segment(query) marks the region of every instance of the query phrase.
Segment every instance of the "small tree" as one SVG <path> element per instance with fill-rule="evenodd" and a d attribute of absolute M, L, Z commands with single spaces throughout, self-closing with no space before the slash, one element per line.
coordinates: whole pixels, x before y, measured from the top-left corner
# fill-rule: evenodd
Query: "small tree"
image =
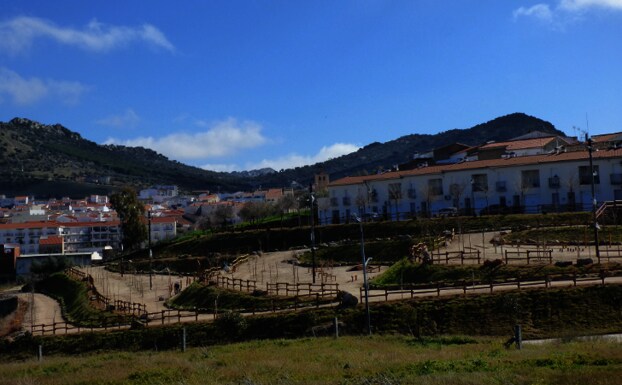
<path fill-rule="evenodd" d="M 233 219 L 234 215 L 233 206 L 226 204 L 228 205 L 221 205 L 217 206 L 215 210 L 211 214 L 211 221 L 216 224 L 220 223 L 223 228 Z"/>
<path fill-rule="evenodd" d="M 145 211 L 144 205 L 139 201 L 135 190 L 129 187 L 125 187 L 122 191 L 112 194 L 110 198 L 110 202 L 112 207 L 117 213 L 121 221 L 121 227 L 123 235 L 122 243 L 126 250 L 130 250 L 135 248 L 148 238 L 147 229 L 143 219 Z"/>
<path fill-rule="evenodd" d="M 281 216 L 281 224 L 283 221 L 283 216 L 287 213 L 288 213 L 292 210 L 297 208 L 298 204 L 298 202 L 293 194 L 287 194 L 282 197 L 278 203 L 278 208 L 280 212 Z"/>

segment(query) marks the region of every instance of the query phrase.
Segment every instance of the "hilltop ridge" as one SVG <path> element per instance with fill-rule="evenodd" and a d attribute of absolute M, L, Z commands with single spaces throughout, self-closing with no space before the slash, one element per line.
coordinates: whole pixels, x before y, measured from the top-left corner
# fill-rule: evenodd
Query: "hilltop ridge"
<path fill-rule="evenodd" d="M 411 134 L 383 143 L 370 143 L 353 153 L 312 165 L 279 171 L 268 169 L 229 173 L 210 171 L 180 163 L 150 149 L 115 145 L 100 145 L 59 124 L 47 125 L 24 118 L 15 118 L 8 122 L 0 122 L 0 194 L 31 194 L 44 197 L 65 195 L 75 197 L 83 196 L 87 193 L 105 193 L 126 185 L 142 188 L 152 184 L 174 184 L 187 191 L 197 190 L 228 191 L 249 190 L 261 187 L 286 187 L 297 183 L 304 186 L 311 182 L 315 173 L 322 171 L 329 173 L 332 179 L 350 175 L 362 175 L 397 164 L 408 162 L 416 152 L 427 151 L 456 142 L 474 146 L 492 140 L 498 141 L 507 140 L 536 130 L 554 135 L 565 135 L 548 122 L 522 113 L 514 113 L 465 129 L 453 129 L 435 134 Z"/>

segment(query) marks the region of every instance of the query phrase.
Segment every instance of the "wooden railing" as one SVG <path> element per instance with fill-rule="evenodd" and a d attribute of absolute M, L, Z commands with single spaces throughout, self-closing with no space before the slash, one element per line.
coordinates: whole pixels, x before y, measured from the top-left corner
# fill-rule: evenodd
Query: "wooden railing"
<path fill-rule="evenodd" d="M 323 298 L 332 296 L 336 296 L 339 291 L 339 284 L 335 283 L 322 283 L 318 284 L 308 283 L 300 283 L 292 284 L 285 282 L 279 283 L 266 283 L 266 290 L 268 295 L 279 295 L 299 297 L 316 296 Z"/>
<path fill-rule="evenodd" d="M 443 263 L 448 264 L 452 261 L 459 260 L 461 264 L 464 264 L 465 262 L 470 260 L 477 261 L 477 265 L 481 263 L 480 250 L 475 250 L 473 251 L 462 251 L 448 252 L 450 251 L 443 252 L 433 251 L 431 254 L 433 263 Z"/>
<path fill-rule="evenodd" d="M 544 261 L 548 263 L 552 263 L 552 254 L 553 250 L 549 249 L 542 249 L 540 250 L 519 250 L 515 251 L 505 250 L 504 253 L 505 262 L 507 265 L 510 261 L 514 261 L 516 260 L 521 261 L 526 260 L 528 265 L 534 260 L 540 262 Z"/>
<path fill-rule="evenodd" d="M 479 281 L 464 281 L 444 286 L 440 284 L 434 285 L 419 285 L 398 289 L 370 289 L 368 295 L 369 298 L 383 297 L 385 301 L 389 301 L 392 296 L 395 299 L 403 298 L 405 295 L 411 298 L 418 296 L 433 295 L 440 296 L 443 292 L 447 292 L 451 291 L 458 295 L 460 291 L 465 295 L 469 292 L 482 291 L 493 292 L 495 288 L 508 287 L 515 287 L 519 290 L 529 287 L 542 287 L 547 288 L 551 287 L 553 282 L 562 283 L 568 283 L 575 287 L 580 283 L 605 284 L 606 278 L 613 276 L 620 272 L 611 272 L 601 271 L 597 274 L 593 274 L 579 275 L 575 273 L 571 275 L 557 274 L 559 275 L 547 275 L 542 280 L 521 281 L 517 279 L 511 279 L 499 282 L 491 282 L 487 283 Z M 359 300 L 363 301 L 365 294 L 365 290 L 362 286 L 359 290 Z"/>
<path fill-rule="evenodd" d="M 112 300 L 99 293 L 96 288 L 92 276 L 80 270 L 71 267 L 65 270 L 65 273 L 71 278 L 85 282 L 87 284 L 89 293 L 90 299 L 99 303 L 105 310 L 126 315 L 139 316 L 146 312 L 146 305 L 144 304 L 134 302 L 119 300 Z"/>
<path fill-rule="evenodd" d="M 257 285 L 256 281 L 252 280 L 246 280 L 238 279 L 226 276 L 219 275 L 215 277 L 217 286 L 220 287 L 229 289 L 242 291 L 251 292 L 257 289 Z"/>

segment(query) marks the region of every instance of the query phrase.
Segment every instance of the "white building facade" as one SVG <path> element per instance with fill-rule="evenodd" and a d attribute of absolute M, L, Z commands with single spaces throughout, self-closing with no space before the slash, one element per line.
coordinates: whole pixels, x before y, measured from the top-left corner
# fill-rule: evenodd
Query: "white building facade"
<path fill-rule="evenodd" d="M 386 219 L 403 219 L 437 214 L 442 208 L 455 207 L 463 212 L 488 213 L 493 208 L 503 208 L 509 211 L 530 213 L 583 210 L 592 210 L 592 175 L 590 171 L 588 150 L 540 155 L 473 161 L 454 164 L 429 166 L 413 170 L 389 172 L 376 175 L 343 178 L 329 183 L 329 197 L 323 206 L 319 204 L 319 216 L 322 223 L 347 223 L 352 216 L 376 213 Z M 603 149 L 593 153 L 593 162 L 595 197 L 598 202 L 622 199 L 622 149 Z"/>

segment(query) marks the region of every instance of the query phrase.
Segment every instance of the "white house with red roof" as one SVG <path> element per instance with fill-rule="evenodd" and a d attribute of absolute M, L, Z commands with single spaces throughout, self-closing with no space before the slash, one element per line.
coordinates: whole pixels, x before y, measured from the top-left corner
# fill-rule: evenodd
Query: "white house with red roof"
<path fill-rule="evenodd" d="M 389 172 L 381 174 L 342 178 L 329 183 L 329 198 L 320 212 L 320 218 L 323 222 L 339 223 L 350 219 L 352 214 L 378 213 L 392 219 L 439 213 L 442 208 L 453 207 L 479 213 L 493 205 L 500 207 L 533 213 L 545 211 L 590 210 L 592 206 L 591 188 L 592 174 L 589 165 L 589 154 L 584 146 L 575 146 L 574 151 L 554 151 L 538 155 L 506 157 L 424 167 L 411 170 Z M 598 202 L 622 199 L 622 150 L 603 142 L 601 148 L 593 153 L 595 197 Z"/>
<path fill-rule="evenodd" d="M 119 249 L 121 241 L 120 221 L 96 222 L 68 222 L 64 223 L 55 221 L 39 221 L 35 222 L 13 223 L 0 224 L 0 244 L 16 244 L 20 246 L 23 254 L 38 254 L 42 237 L 47 240 L 51 237 L 61 237 L 63 241 L 63 250 L 67 252 L 90 252 L 95 251 L 102 252 L 105 246 L 110 246 L 114 249 Z"/>

